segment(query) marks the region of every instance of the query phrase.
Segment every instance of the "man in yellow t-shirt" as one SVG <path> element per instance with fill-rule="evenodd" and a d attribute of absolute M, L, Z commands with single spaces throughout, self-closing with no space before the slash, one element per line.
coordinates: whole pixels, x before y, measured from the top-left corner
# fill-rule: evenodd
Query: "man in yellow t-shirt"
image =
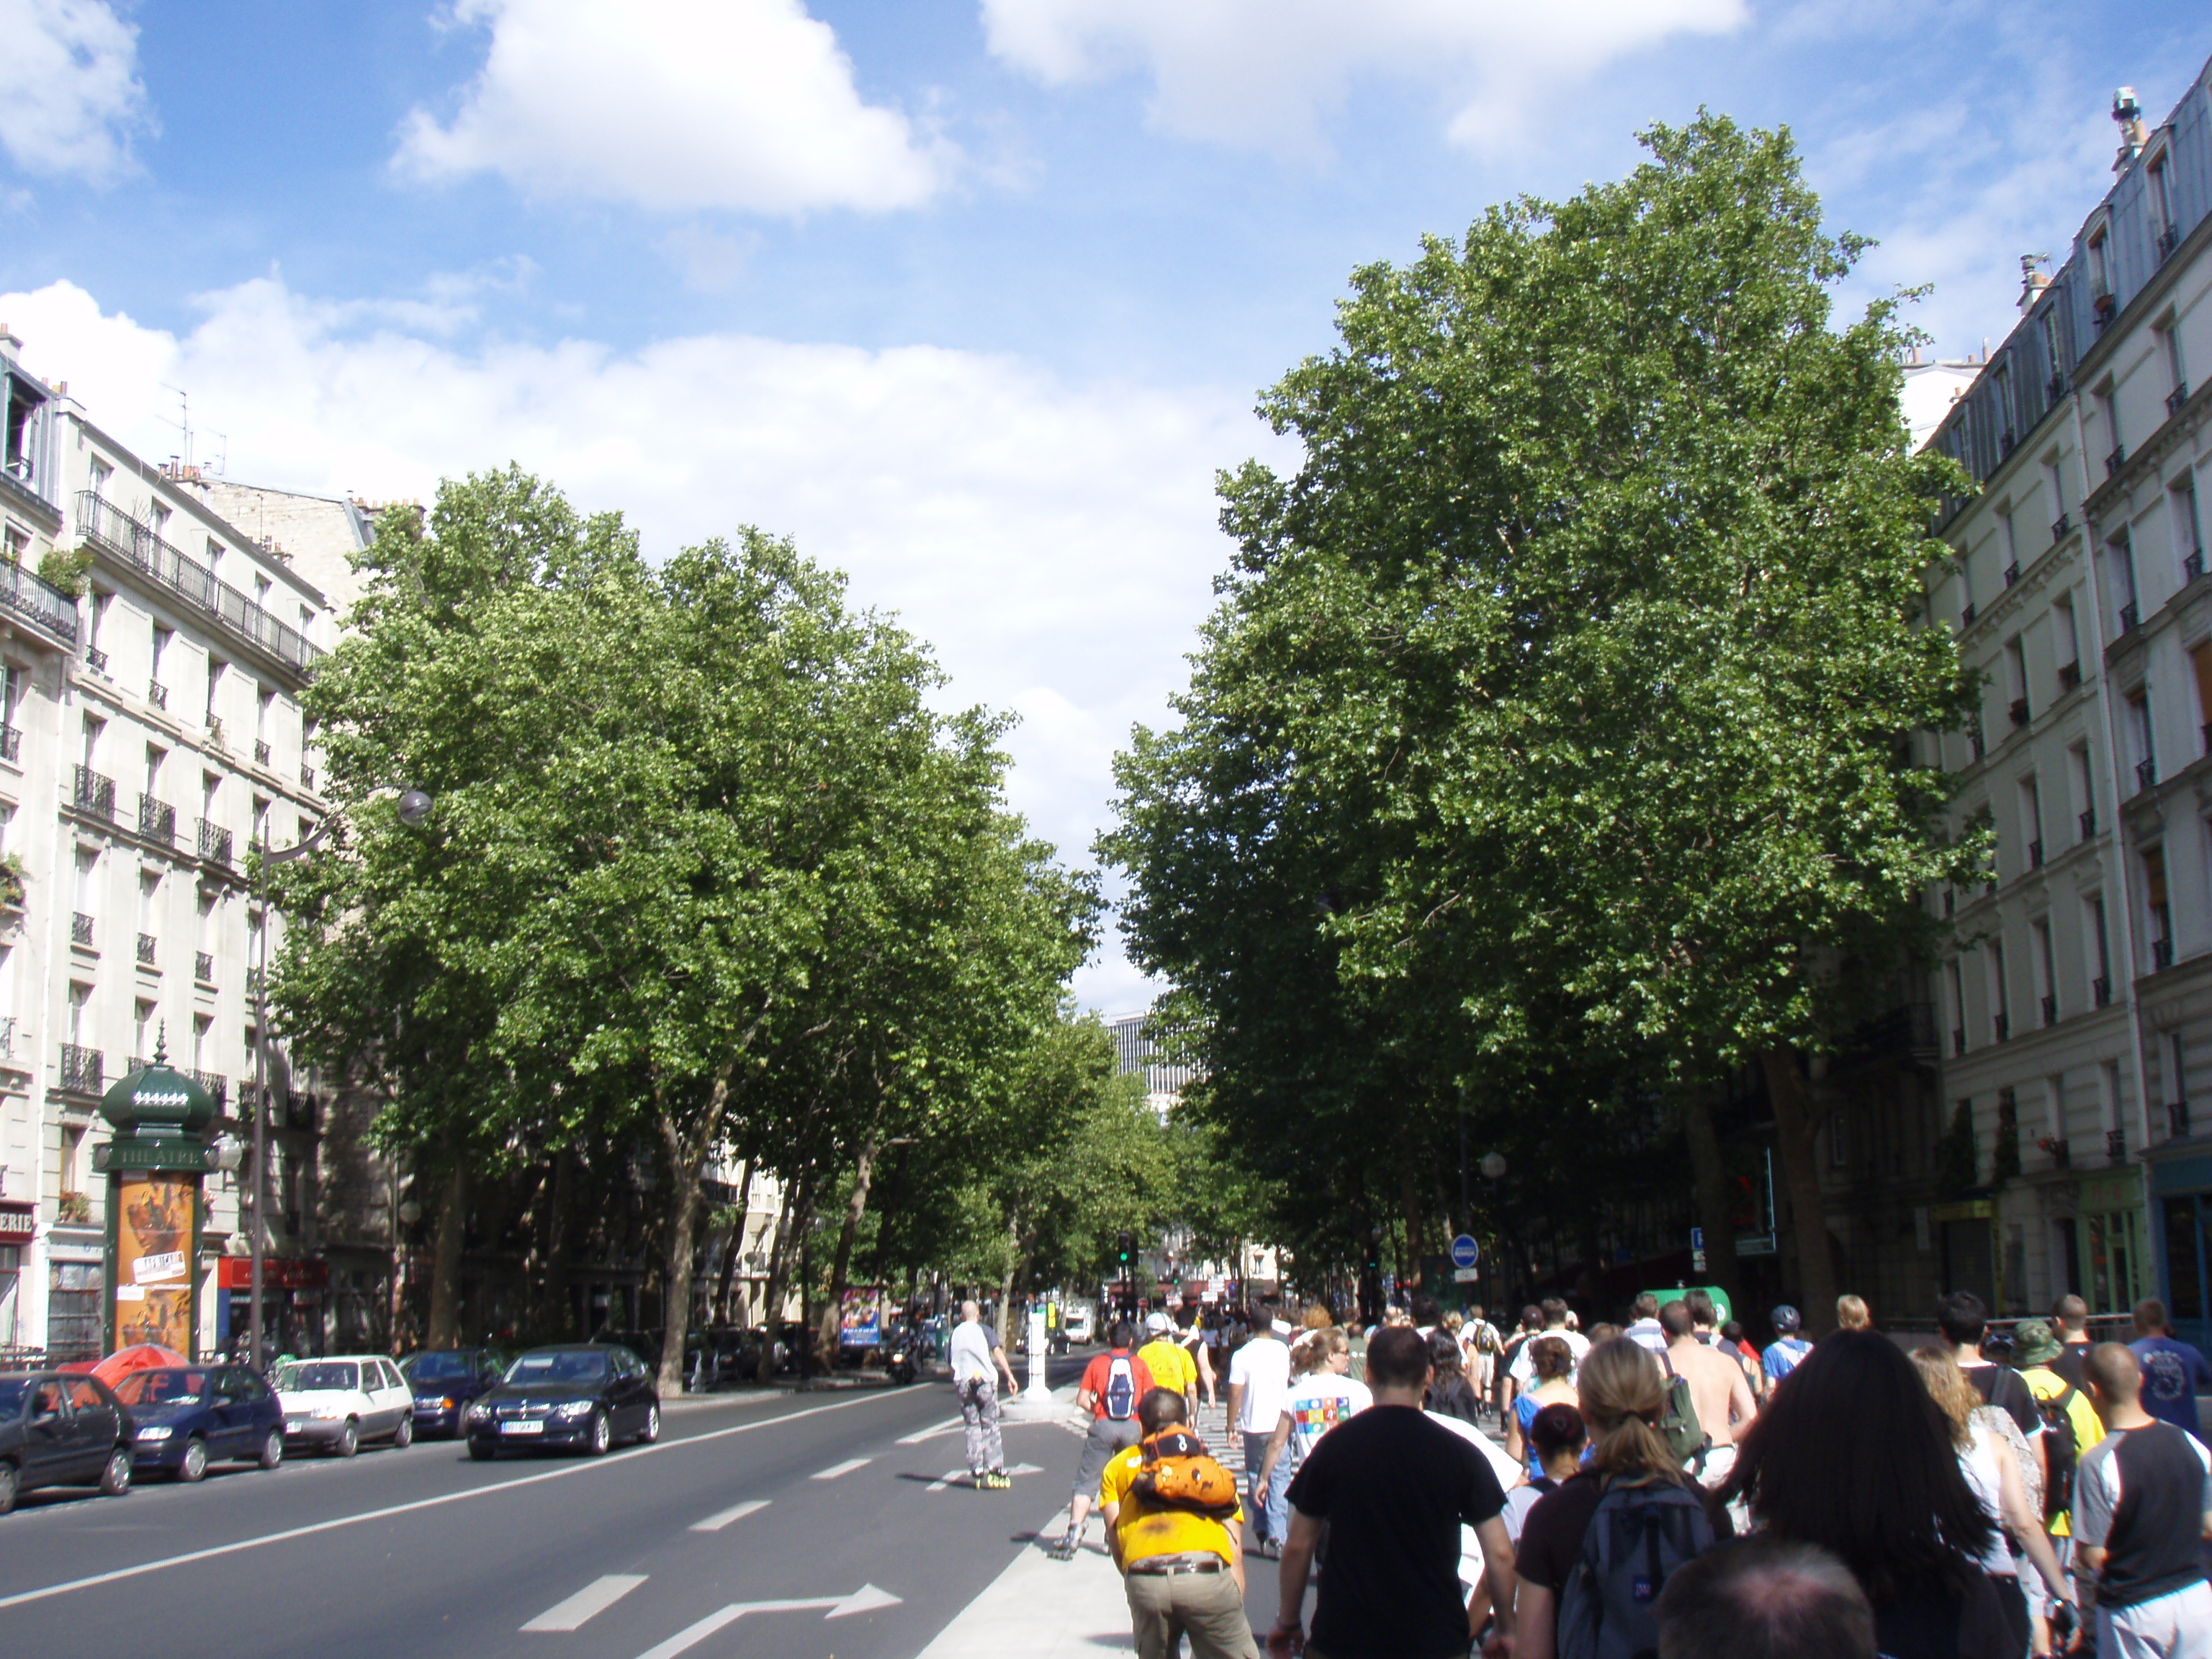
<path fill-rule="evenodd" d="M 1242 1507 L 1226 1522 L 1152 1503 L 1134 1489 L 1145 1457 L 1142 1442 L 1110 1459 L 1101 1480 L 1101 1510 L 1113 1556 L 1123 1576 L 1139 1659 L 1174 1659 L 1182 1638 L 1188 1637 L 1191 1659 L 1259 1659 L 1243 1599 L 1245 1588 L 1241 1545 Z M 1188 1425 L 1187 1396 L 1164 1386 L 1147 1391 L 1138 1408 L 1142 1436 L 1148 1439 L 1167 1427 Z"/>
<path fill-rule="evenodd" d="M 1150 1315 L 1146 1325 L 1149 1340 L 1136 1355 L 1146 1365 L 1157 1386 L 1182 1395 L 1190 1410 L 1185 1422 L 1194 1422 L 1197 1403 L 1198 1369 L 1188 1351 L 1176 1340 L 1177 1332 L 1171 1316 L 1163 1311 Z"/>
<path fill-rule="evenodd" d="M 2039 1407 L 2052 1405 L 2072 1390 L 2065 1408 L 2066 1418 L 2073 1431 L 2075 1467 L 2105 1436 L 2105 1430 L 2087 1391 L 2071 1385 L 2049 1366 L 2062 1353 L 2060 1340 L 2045 1321 L 2027 1319 L 2014 1328 L 2014 1363 L 2021 1368 L 2021 1375 Z M 2070 1505 L 2050 1513 L 2047 1529 L 2056 1540 L 2071 1537 Z"/>

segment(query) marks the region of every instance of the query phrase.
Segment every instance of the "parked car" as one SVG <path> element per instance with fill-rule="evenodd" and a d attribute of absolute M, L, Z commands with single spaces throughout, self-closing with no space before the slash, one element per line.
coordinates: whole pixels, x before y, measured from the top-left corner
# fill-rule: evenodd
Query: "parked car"
<path fill-rule="evenodd" d="M 343 1457 L 353 1456 L 365 1440 L 388 1439 L 395 1449 L 404 1449 L 413 1439 L 413 1393 L 392 1362 L 380 1356 L 352 1356 L 327 1358 L 292 1360 L 280 1366 L 272 1380 L 283 1407 L 286 1441 L 317 1446 Z"/>
<path fill-rule="evenodd" d="M 131 1415 L 104 1382 L 91 1376 L 47 1370 L 0 1372 L 0 1515 L 12 1510 L 20 1492 L 46 1486 L 95 1484 L 106 1496 L 126 1494 L 131 1483 L 134 1424 Z"/>
<path fill-rule="evenodd" d="M 514 1359 L 501 1384 L 477 1399 L 465 1419 L 470 1455 L 480 1461 L 491 1458 L 502 1448 L 557 1445 L 579 1448 L 593 1455 L 603 1455 L 617 1440 L 632 1438 L 649 1443 L 659 1437 L 661 1408 L 652 1374 L 632 1351 L 617 1344 L 594 1343 L 545 1347 L 527 1352 Z"/>
<path fill-rule="evenodd" d="M 276 1468 L 284 1450 L 284 1411 L 274 1392 L 246 1367 L 227 1364 L 137 1370 L 124 1377 L 114 1392 L 135 1420 L 134 1466 L 137 1472 L 161 1471 L 189 1483 L 201 1480 L 210 1461 L 258 1462 L 264 1469 Z"/>
<path fill-rule="evenodd" d="M 497 1356 L 489 1350 L 478 1348 L 421 1352 L 400 1362 L 398 1368 L 411 1389 L 413 1427 L 417 1435 L 461 1435 L 465 1413 L 471 1401 L 500 1382 L 503 1372 Z"/>

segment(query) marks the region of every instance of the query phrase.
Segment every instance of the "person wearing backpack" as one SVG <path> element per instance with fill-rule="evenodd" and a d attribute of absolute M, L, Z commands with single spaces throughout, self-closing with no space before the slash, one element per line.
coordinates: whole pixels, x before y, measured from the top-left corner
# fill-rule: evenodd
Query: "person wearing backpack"
<path fill-rule="evenodd" d="M 1108 1351 L 1091 1358 L 1083 1375 L 1076 1398 L 1077 1408 L 1092 1413 L 1075 1480 L 1066 1533 L 1051 1552 L 1054 1560 L 1072 1561 L 1081 1544 L 1087 1520 L 1106 1467 L 1114 1455 L 1136 1443 L 1141 1432 L 1137 1404 L 1156 1387 L 1147 1365 L 1134 1352 L 1137 1334 L 1132 1323 L 1121 1320 L 1109 1330 Z"/>
<path fill-rule="evenodd" d="M 2058 1334 L 2045 1321 L 2024 1320 L 2014 1329 L 2014 1363 L 2041 1413 L 2046 1473 L 2044 1486 L 2044 1511 L 2051 1546 L 2062 1565 L 2070 1564 L 2075 1479 L 2081 1458 L 2104 1437 L 2104 1427 L 2087 1390 L 2060 1373 L 2054 1364 L 2068 1352 Z M 2048 1628 L 2038 1628 L 2034 1651 L 2054 1651 Z"/>
<path fill-rule="evenodd" d="M 1243 1510 L 1237 1500 L 1235 1477 L 1211 1456 L 1188 1425 L 1187 1395 L 1155 1388 L 1139 1404 L 1139 1442 L 1108 1462 L 1101 1482 L 1101 1510 L 1113 1559 L 1123 1575 L 1135 1647 L 1141 1659 L 1173 1659 L 1183 1638 L 1189 1639 L 1191 1659 L 1259 1659 L 1244 1602 L 1245 1580 L 1240 1540 Z"/>
<path fill-rule="evenodd" d="M 1690 1478 L 1657 1427 L 1668 1408 L 1668 1383 L 1656 1358 L 1632 1339 L 1620 1336 L 1591 1350 L 1578 1370 L 1579 1407 L 1595 1437 L 1587 1464 L 1528 1511 L 1519 1545 L 1516 1659 L 1626 1659 L 1657 1647 L 1656 1602 L 1669 1574 L 1734 1532 L 1717 1500 Z"/>
<path fill-rule="evenodd" d="M 1733 1359 L 1699 1340 L 1695 1332 L 1695 1304 L 1680 1300 L 1662 1306 L 1660 1319 L 1669 1340 L 1662 1368 L 1686 1380 L 1703 1447 L 1692 1452 L 1692 1473 L 1705 1486 L 1717 1487 L 1734 1467 L 1736 1442 L 1753 1420 L 1758 1410 L 1742 1368 Z"/>

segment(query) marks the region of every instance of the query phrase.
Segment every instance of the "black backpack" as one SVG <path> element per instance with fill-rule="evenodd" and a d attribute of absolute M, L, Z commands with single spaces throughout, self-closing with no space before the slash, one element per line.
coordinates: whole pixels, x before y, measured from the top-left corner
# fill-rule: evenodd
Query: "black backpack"
<path fill-rule="evenodd" d="M 1556 1650 L 1560 1659 L 1639 1659 L 1657 1650 L 1656 1601 L 1668 1576 L 1681 1565 L 1713 1547 L 1716 1534 L 1697 1488 L 1662 1478 L 1634 1485 L 1606 1484 L 1559 1599 Z"/>
<path fill-rule="evenodd" d="M 2081 1451 L 2069 1409 L 2080 1391 L 2068 1383 L 2060 1394 L 2047 1401 L 2036 1396 L 2036 1402 L 2043 1424 L 2045 1455 L 2045 1505 L 2046 1522 L 2070 1512 L 2075 1474 Z"/>

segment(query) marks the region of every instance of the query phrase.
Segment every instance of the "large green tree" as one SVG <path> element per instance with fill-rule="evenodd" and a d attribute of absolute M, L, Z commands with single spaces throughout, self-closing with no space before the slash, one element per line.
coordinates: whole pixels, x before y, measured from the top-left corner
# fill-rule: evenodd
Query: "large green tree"
<path fill-rule="evenodd" d="M 1433 1105 L 1448 1081 L 1656 1061 L 1683 1091 L 1752 1060 L 1767 1075 L 1808 1303 L 1832 1301 L 1832 1272 L 1810 1151 L 1822 1103 L 1805 1085 L 1798 1056 L 1827 1048 L 1857 1012 L 1852 997 L 1925 941 L 1918 893 L 1972 868 L 1978 849 L 1941 833 L 1947 780 L 1912 757 L 1907 734 L 1958 725 L 1969 693 L 1948 629 L 1923 626 L 1921 573 L 1948 552 L 1927 533 L 1940 495 L 1964 483 L 1946 460 L 1912 453 L 1897 402 L 1906 334 L 1890 301 L 1838 325 L 1832 296 L 1864 245 L 1826 231 L 1789 137 L 1705 116 L 1644 136 L 1651 158 L 1621 181 L 1492 210 L 1460 240 L 1431 239 L 1412 265 L 1363 268 L 1339 313 L 1341 347 L 1291 372 L 1261 407 L 1305 452 L 1290 477 L 1254 463 L 1224 482 L 1224 523 L 1239 548 L 1174 731 L 1139 733 L 1121 765 L 1122 820 L 1103 847 L 1134 878 L 1129 932 L 1138 959 L 1172 977 L 1231 1060 L 1252 975 L 1326 975 L 1325 1004 L 1358 1054 L 1315 1057 L 1338 1073 L 1396 1057 L 1395 1099 Z"/>

